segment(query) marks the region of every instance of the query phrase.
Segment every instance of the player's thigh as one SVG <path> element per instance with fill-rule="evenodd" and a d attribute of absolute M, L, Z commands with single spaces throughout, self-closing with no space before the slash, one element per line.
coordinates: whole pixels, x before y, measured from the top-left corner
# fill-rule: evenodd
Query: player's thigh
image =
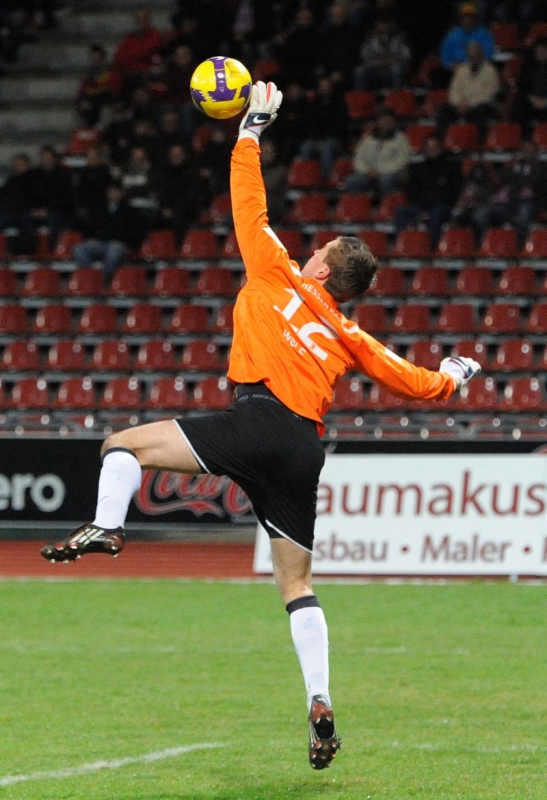
<path fill-rule="evenodd" d="M 202 469 L 196 460 L 178 424 L 173 420 L 166 420 L 145 424 L 113 434 L 104 442 L 102 449 L 103 454 L 109 449 L 117 447 L 126 448 L 134 452 L 143 468 L 150 468 L 163 469 L 187 473 L 201 473 Z"/>
<path fill-rule="evenodd" d="M 270 539 L 273 569 L 276 583 L 285 604 L 299 597 L 313 594 L 311 583 L 311 565 L 312 557 L 310 552 L 305 550 L 287 539 L 279 537 Z"/>

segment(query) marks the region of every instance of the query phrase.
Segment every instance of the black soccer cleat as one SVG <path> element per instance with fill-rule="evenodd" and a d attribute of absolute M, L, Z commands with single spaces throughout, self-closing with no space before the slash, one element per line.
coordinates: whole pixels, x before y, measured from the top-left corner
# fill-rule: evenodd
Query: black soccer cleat
<path fill-rule="evenodd" d="M 115 529 L 105 529 L 90 523 L 85 523 L 65 538 L 45 545 L 40 552 L 43 557 L 52 562 L 69 562 L 78 560 L 86 553 L 105 553 L 116 557 L 123 549 L 125 545 L 125 535 L 122 526 Z"/>
<path fill-rule="evenodd" d="M 309 759 L 312 769 L 320 770 L 329 767 L 342 744 L 342 739 L 338 736 L 334 722 L 332 709 L 326 698 L 320 695 L 315 695 L 312 700 L 309 716 Z"/>

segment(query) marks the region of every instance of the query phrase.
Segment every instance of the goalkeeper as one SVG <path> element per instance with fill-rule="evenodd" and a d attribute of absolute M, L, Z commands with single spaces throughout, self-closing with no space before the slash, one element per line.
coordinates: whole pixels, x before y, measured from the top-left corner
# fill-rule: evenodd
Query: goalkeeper
<path fill-rule="evenodd" d="M 289 617 L 292 636 L 307 690 L 310 765 L 318 770 L 329 766 L 340 746 L 329 693 L 328 633 L 324 614 L 312 588 L 311 568 L 318 481 L 325 457 L 320 437 L 323 417 L 329 408 L 336 383 L 348 371 L 358 369 L 399 397 L 415 400 L 447 399 L 481 369 L 475 361 L 465 358 L 443 359 L 438 372 L 416 367 L 391 352 L 342 314 L 337 305 L 362 295 L 371 286 L 378 264 L 366 245 L 356 237 L 340 236 L 315 252 L 301 270 L 269 227 L 264 185 L 261 173 L 259 138 L 264 129 L 275 120 L 283 97 L 274 84 L 258 82 L 253 88 L 249 110 L 241 123 L 239 136 L 231 158 L 231 194 L 235 229 L 248 280 L 239 294 L 234 312 L 234 333 L 228 375 L 234 386 L 234 402 L 225 410 L 201 417 L 154 422 L 111 435 L 103 445 L 96 514 L 92 523 L 86 523 L 65 538 L 42 547 L 41 555 L 52 561 L 73 561 L 90 552 L 120 553 L 125 543 L 123 527 L 131 497 L 140 488 L 142 468 L 229 476 L 246 491 L 258 519 L 270 536 L 274 576 Z"/>

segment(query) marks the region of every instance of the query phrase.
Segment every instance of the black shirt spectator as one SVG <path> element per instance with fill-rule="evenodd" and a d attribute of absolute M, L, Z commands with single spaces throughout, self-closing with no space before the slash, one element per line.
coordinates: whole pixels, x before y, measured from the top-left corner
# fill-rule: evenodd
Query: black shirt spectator
<path fill-rule="evenodd" d="M 85 226 L 95 208 L 102 207 L 106 204 L 107 189 L 112 180 L 110 168 L 100 148 L 92 147 L 87 150 L 87 163 L 78 171 L 76 181 L 76 224 L 80 227 Z"/>
<path fill-rule="evenodd" d="M 198 217 L 206 196 L 205 186 L 200 178 L 195 160 L 181 144 L 172 144 L 168 149 L 167 162 L 161 172 L 159 184 L 160 225 L 173 229 L 177 236 L 178 244 L 182 241 L 187 230 Z"/>
<path fill-rule="evenodd" d="M 318 66 L 321 55 L 321 39 L 314 13 L 310 8 L 303 7 L 297 12 L 294 22 L 287 34 L 280 37 L 280 45 L 279 60 L 282 66 L 285 80 L 293 80 L 298 82 L 306 88 L 312 89 L 316 83 L 318 71 Z"/>
<path fill-rule="evenodd" d="M 28 214 L 31 204 L 31 185 L 32 177 L 30 160 L 27 154 L 19 153 L 12 158 L 12 171 L 0 189 L 0 229 L 3 230 L 9 227 L 20 227 L 22 216 Z"/>
<path fill-rule="evenodd" d="M 40 165 L 31 170 L 31 207 L 30 216 L 35 227 L 45 226 L 49 227 L 50 248 L 54 248 L 58 235 L 62 229 L 70 226 L 74 209 L 74 192 L 71 172 L 63 166 L 56 151 L 53 147 L 46 145 L 41 148 L 40 157 Z"/>
<path fill-rule="evenodd" d="M 102 142 L 108 147 L 110 162 L 117 166 L 122 165 L 127 159 L 131 145 L 132 129 L 132 123 L 131 114 L 128 108 L 122 103 L 117 103 L 113 109 L 113 117 L 111 122 L 105 129 L 103 133 Z"/>
<path fill-rule="evenodd" d="M 308 159 L 319 155 L 321 163 L 323 179 L 328 180 L 335 160 L 342 152 L 347 142 L 350 121 L 348 111 L 343 92 L 336 88 L 331 78 L 325 76 L 319 80 L 315 96 L 309 107 L 310 111 L 308 119 L 308 136 L 303 143 L 300 150 L 300 157 Z"/>
<path fill-rule="evenodd" d="M 547 120 L 547 38 L 538 38 L 531 53 L 526 60 L 520 77 L 518 91 L 513 107 L 513 117 L 524 126 L 525 131 L 529 133 L 535 124 Z"/>

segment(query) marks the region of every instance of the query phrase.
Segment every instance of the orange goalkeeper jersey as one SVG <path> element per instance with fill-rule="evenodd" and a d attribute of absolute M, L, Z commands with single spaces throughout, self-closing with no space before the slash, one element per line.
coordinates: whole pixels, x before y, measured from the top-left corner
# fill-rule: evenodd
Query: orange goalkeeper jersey
<path fill-rule="evenodd" d="M 407 399 L 448 399 L 456 387 L 452 376 L 415 366 L 394 354 L 341 313 L 332 297 L 317 280 L 302 276 L 297 263 L 291 260 L 285 248 L 268 225 L 265 189 L 261 172 L 259 145 L 245 137 L 236 143 L 231 160 L 231 196 L 235 230 L 246 271 L 247 283 L 239 293 L 234 312 L 234 335 L 227 378 L 237 383 L 263 381 L 278 399 L 298 414 L 313 419 L 322 426 L 322 418 L 330 406 L 335 386 L 341 377 L 351 370 L 359 370 L 397 396 Z"/>

